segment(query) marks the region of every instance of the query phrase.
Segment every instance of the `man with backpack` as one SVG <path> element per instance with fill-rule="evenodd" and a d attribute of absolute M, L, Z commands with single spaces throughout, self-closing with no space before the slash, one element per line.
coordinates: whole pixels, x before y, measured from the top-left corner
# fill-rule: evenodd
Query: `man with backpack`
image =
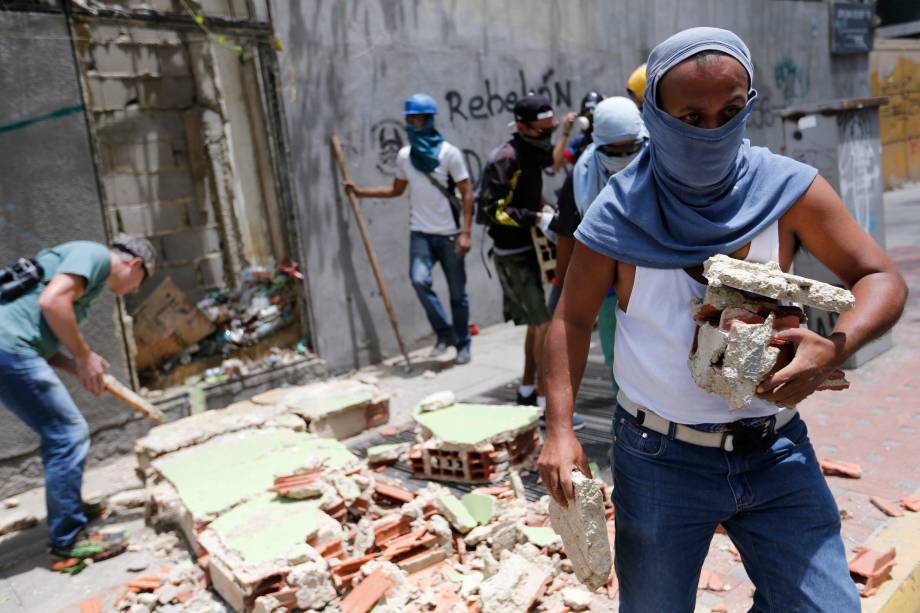
<path fill-rule="evenodd" d="M 409 144 L 398 151 L 397 170 L 392 186 L 361 188 L 349 182 L 344 183 L 345 188 L 361 198 L 393 198 L 401 196 L 408 186 L 410 206 L 410 278 L 438 340 L 429 355 L 434 358 L 445 354 L 450 346 L 456 347 L 456 364 L 467 364 L 471 359 L 471 338 L 469 328 L 469 302 L 466 290 L 466 276 L 464 258 L 470 249 L 473 202 L 472 188 L 461 150 L 445 140 L 434 127 L 434 117 L 437 113 L 437 103 L 429 94 L 419 93 L 411 96 L 405 101 L 404 113 Z M 432 286 L 432 271 L 436 263 L 440 263 L 445 275 L 450 295 L 451 322 L 447 321 L 446 313 Z"/>

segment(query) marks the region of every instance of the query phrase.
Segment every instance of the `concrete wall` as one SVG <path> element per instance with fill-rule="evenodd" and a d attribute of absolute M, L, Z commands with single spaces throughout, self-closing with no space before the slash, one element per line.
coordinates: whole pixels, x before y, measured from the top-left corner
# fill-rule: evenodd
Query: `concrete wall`
<path fill-rule="evenodd" d="M 9 130 L 0 129 L 0 259 L 4 264 L 19 256 L 34 254 L 43 247 L 77 239 L 105 241 L 105 230 L 84 114 L 80 111 Z M 80 90 L 64 16 L 0 12 L 0 126 L 21 122 L 81 104 Z M 93 431 L 92 462 L 130 451 L 133 440 L 145 425 L 134 419 L 133 413 L 110 398 L 93 399 L 70 375 L 61 375 Z M 0 408 L 0 499 L 41 483 L 43 473 L 37 452 L 39 439 L 8 410 Z M 104 292 L 94 305 L 91 316 L 82 328 L 91 346 L 111 363 L 115 375 L 125 379 L 125 354 L 120 325 L 116 324 L 116 304 L 112 293 Z"/>
<path fill-rule="evenodd" d="M 885 189 L 895 189 L 905 183 L 920 181 L 920 40 L 910 39 L 877 39 L 870 60 L 871 83 L 874 95 L 887 96 L 890 103 L 880 108 L 883 170 Z"/>
<path fill-rule="evenodd" d="M 808 101 L 869 95 L 866 56 L 830 57 L 827 2 L 770 0 L 555 0 L 536 3 L 481 0 L 359 0 L 294 3 L 272 0 L 273 25 L 285 50 L 278 55 L 304 242 L 319 355 L 335 366 L 350 366 L 396 353 L 396 346 L 329 148 L 328 137 L 335 132 L 342 138 L 354 181 L 363 184 L 386 184 L 392 181 L 395 151 L 405 142 L 400 109 L 405 96 L 420 90 L 434 94 L 442 110 L 436 123 L 446 138 L 464 150 L 475 179 L 489 151 L 507 138 L 512 102 L 530 88 L 549 92 L 559 112 L 576 109 L 585 91 L 598 88 L 608 95 L 624 93 L 626 76 L 647 57 L 650 48 L 674 32 L 697 24 L 733 28 L 748 44 L 754 55 L 760 101 L 748 124 L 751 140 L 779 149 L 783 141 L 778 109 Z M 365 200 L 363 208 L 405 338 L 414 344 L 431 332 L 408 280 L 408 202 L 403 200 Z M 476 228 L 473 251 L 467 259 L 473 321 L 481 325 L 501 320 L 498 280 L 487 278 L 479 259 L 481 232 Z"/>

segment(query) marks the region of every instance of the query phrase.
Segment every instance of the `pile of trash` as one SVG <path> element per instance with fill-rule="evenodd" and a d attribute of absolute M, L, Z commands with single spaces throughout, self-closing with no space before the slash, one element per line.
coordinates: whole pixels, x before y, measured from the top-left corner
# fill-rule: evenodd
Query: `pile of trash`
<path fill-rule="evenodd" d="M 266 338 L 296 324 L 298 317 L 296 282 L 304 277 L 297 269 L 297 263 L 276 265 L 271 260 L 268 265 L 248 267 L 243 274 L 242 287 L 220 289 L 212 292 L 194 304 L 202 321 L 210 324 L 208 335 L 190 343 L 155 366 L 156 373 L 147 373 L 146 380 L 156 379 L 158 375 L 168 375 L 180 367 L 198 361 L 225 358 L 219 365 L 206 369 L 196 382 L 214 383 L 288 363 L 307 353 L 307 348 L 302 341 L 288 350 L 273 348 L 268 354 L 257 359 L 235 358 L 243 349 L 254 346 Z"/>

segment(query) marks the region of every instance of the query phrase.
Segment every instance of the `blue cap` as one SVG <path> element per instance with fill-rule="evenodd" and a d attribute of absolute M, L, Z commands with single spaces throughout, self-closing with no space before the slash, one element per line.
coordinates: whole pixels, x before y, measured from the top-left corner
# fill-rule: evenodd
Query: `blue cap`
<path fill-rule="evenodd" d="M 417 93 L 406 99 L 404 109 L 404 115 L 428 114 L 433 115 L 438 113 L 437 105 L 433 97 L 424 93 Z"/>

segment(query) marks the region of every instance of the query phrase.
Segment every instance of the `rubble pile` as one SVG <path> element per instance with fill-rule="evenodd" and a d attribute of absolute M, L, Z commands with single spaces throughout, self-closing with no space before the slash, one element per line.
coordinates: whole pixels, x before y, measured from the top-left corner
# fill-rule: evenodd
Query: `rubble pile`
<path fill-rule="evenodd" d="M 409 450 L 409 461 L 416 477 L 469 483 L 494 481 L 508 474 L 510 470 L 529 468 L 535 460 L 541 445 L 539 422 L 540 410 L 534 407 L 483 405 L 456 403 L 451 392 L 439 392 L 423 400 L 414 411 L 418 443 Z"/>
<path fill-rule="evenodd" d="M 840 313 L 855 306 L 855 298 L 848 290 L 783 272 L 775 262 L 759 264 L 742 261 L 716 254 L 704 264 L 704 275 L 709 282 L 704 300 L 693 302 L 692 313 L 697 329 L 689 359 L 689 367 L 694 381 L 703 389 L 727 398 L 730 411 L 741 408 L 753 401 L 755 389 L 766 376 L 783 368 L 793 359 L 795 348 L 793 343 L 775 336 L 777 332 L 801 326 L 806 321 L 805 311 L 797 303 Z M 849 385 L 841 371 L 833 371 L 818 389 L 846 389 Z"/>
<path fill-rule="evenodd" d="M 494 465 L 504 464 L 508 480 L 484 486 L 459 497 L 444 485 L 429 483 L 414 492 L 394 478 L 381 474 L 367 460 L 360 460 L 337 441 L 307 432 L 304 406 L 316 408 L 323 395 L 289 387 L 258 396 L 244 405 L 212 411 L 153 429 L 136 450 L 147 477 L 147 513 L 150 524 L 179 527 L 198 559 L 209 585 L 234 611 L 582 611 L 593 605 L 610 607 L 617 588 L 609 565 L 593 585 L 601 588 L 597 593 L 580 583 L 575 565 L 565 554 L 561 537 L 550 526 L 549 497 L 532 502 L 527 500 L 520 477 L 507 459 L 497 459 Z M 530 432 L 530 409 L 508 408 L 516 412 L 509 424 L 499 424 L 497 433 L 515 441 L 522 432 Z M 602 489 L 590 500 L 600 513 L 600 529 L 606 536 L 613 532 L 612 510 Z M 422 403 L 435 415 L 462 406 L 442 399 L 442 403 Z M 378 452 L 378 461 L 389 462 L 405 456 L 406 447 Z M 143 605 L 154 612 L 173 605 L 144 595 Z M 160 586 L 128 597 L 134 607 L 145 593 L 153 594 Z M 609 543 L 604 554 L 610 560 Z"/>

